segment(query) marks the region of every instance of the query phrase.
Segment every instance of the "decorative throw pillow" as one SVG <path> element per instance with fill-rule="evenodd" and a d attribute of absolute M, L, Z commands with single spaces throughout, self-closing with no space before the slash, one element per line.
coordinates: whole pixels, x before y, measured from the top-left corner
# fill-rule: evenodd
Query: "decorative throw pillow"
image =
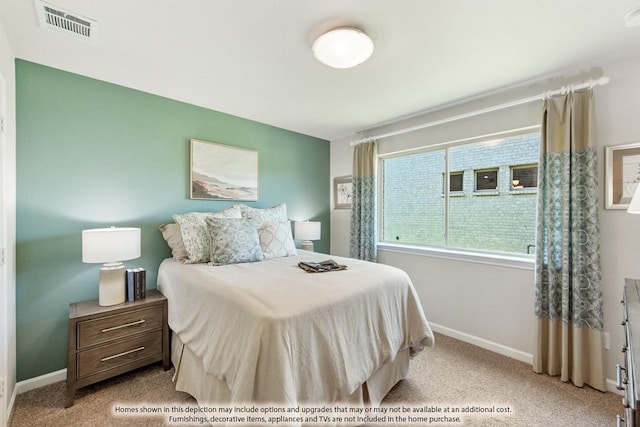
<path fill-rule="evenodd" d="M 287 211 L 285 202 L 270 208 L 254 208 L 243 204 L 233 205 L 239 207 L 242 213 L 242 217 L 247 218 L 254 218 L 259 225 L 262 221 L 283 222 L 288 221 Z"/>
<path fill-rule="evenodd" d="M 282 222 L 263 221 L 258 227 L 258 233 L 262 250 L 263 251 L 265 260 L 270 259 L 297 255 L 297 250 L 292 236 L 291 225 L 290 221 Z"/>
<path fill-rule="evenodd" d="M 174 260 L 182 262 L 188 258 L 188 254 L 184 246 L 181 235 L 180 228 L 177 223 L 167 223 L 169 224 L 164 224 L 159 227 L 163 237 L 171 249 Z"/>
<path fill-rule="evenodd" d="M 209 265 L 216 266 L 221 265 L 250 262 L 262 261 L 264 257 L 260 244 L 255 220 L 251 218 L 233 219 L 225 219 L 208 217 L 206 220 L 211 238 L 211 248 Z"/>
<path fill-rule="evenodd" d="M 194 212 L 183 214 L 174 215 L 173 217 L 177 224 L 179 225 L 183 243 L 189 257 L 182 262 L 187 263 L 204 263 L 210 261 L 211 244 L 210 235 L 206 221 L 207 218 L 243 218 L 240 209 L 235 205 L 218 212 Z"/>

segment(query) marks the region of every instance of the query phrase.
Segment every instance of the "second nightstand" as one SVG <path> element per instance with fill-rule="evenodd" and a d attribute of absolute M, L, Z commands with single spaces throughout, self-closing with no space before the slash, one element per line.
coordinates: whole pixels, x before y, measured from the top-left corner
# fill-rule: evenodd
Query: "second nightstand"
<path fill-rule="evenodd" d="M 170 368 L 168 317 L 168 307 L 166 299 L 158 290 L 148 290 L 146 299 L 109 306 L 100 306 L 97 300 L 73 303 L 69 307 L 69 321 L 66 407 L 72 407 L 77 389 L 161 360 L 166 371 Z"/>

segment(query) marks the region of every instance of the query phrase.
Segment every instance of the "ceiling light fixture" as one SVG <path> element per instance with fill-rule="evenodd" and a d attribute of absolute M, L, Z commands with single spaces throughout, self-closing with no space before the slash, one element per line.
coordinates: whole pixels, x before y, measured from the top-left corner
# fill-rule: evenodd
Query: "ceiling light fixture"
<path fill-rule="evenodd" d="M 367 60 L 373 52 L 374 48 L 373 42 L 361 29 L 349 27 L 340 27 L 327 32 L 320 36 L 314 43 L 312 49 L 315 57 L 321 62 L 329 66 L 336 68 L 350 68 L 360 64 Z"/>
<path fill-rule="evenodd" d="M 640 24 L 640 7 L 638 7 L 628 12 L 624 17 L 624 21 L 626 26 L 628 27 L 632 27 L 639 26 Z"/>

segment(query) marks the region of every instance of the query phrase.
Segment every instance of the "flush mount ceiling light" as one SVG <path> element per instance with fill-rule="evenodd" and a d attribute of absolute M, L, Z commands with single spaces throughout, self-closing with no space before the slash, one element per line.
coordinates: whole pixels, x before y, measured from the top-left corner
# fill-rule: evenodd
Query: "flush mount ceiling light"
<path fill-rule="evenodd" d="M 632 27 L 639 26 L 640 24 L 640 7 L 637 8 L 632 10 L 627 13 L 624 17 L 624 21 L 626 26 L 628 27 Z"/>
<path fill-rule="evenodd" d="M 336 68 L 350 68 L 360 64 L 367 60 L 371 55 L 374 49 L 373 41 L 361 30 L 357 28 L 347 27 L 340 27 L 327 32 L 320 36 L 313 44 L 313 52 L 315 57 L 321 62 L 329 66 Z"/>

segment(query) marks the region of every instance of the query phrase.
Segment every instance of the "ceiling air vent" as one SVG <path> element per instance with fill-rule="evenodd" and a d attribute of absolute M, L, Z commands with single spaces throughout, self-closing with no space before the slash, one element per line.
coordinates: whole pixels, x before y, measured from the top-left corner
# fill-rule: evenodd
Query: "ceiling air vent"
<path fill-rule="evenodd" d="M 36 7 L 40 21 L 41 26 L 46 29 L 63 33 L 88 42 L 95 42 L 97 31 L 97 21 L 46 3 L 36 0 Z"/>

